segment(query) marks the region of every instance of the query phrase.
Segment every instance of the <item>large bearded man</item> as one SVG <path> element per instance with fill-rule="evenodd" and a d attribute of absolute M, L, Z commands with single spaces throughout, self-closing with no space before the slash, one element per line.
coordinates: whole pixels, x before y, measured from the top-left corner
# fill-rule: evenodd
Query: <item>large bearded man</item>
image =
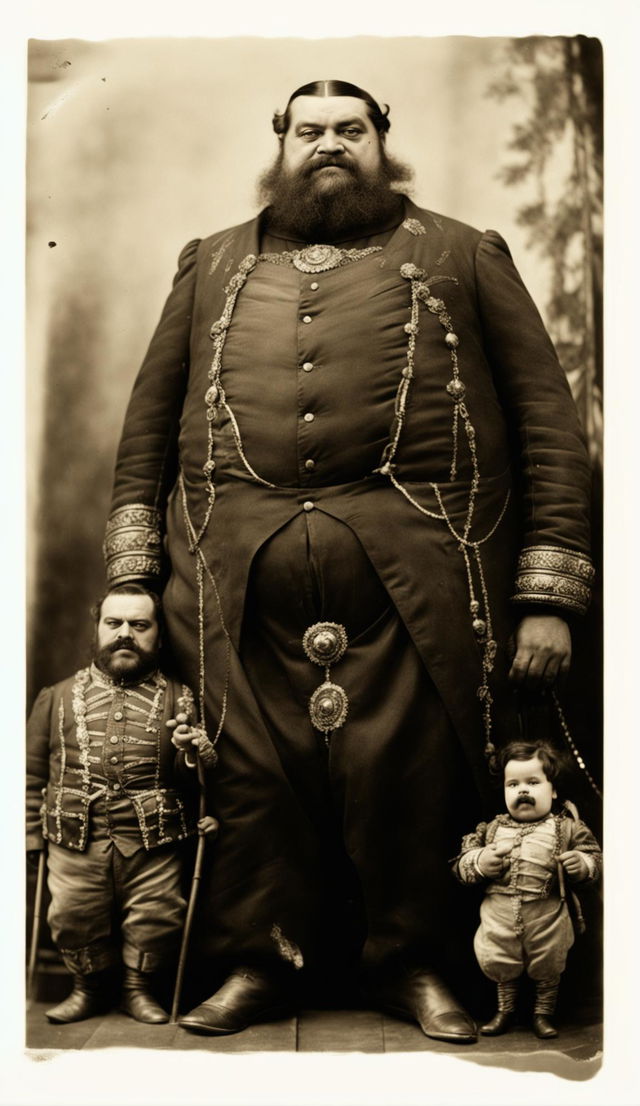
<path fill-rule="evenodd" d="M 508 683 L 550 684 L 569 666 L 571 641 L 565 615 L 585 610 L 592 571 L 588 557 L 589 467 L 569 389 L 545 330 L 500 237 L 415 207 L 396 187 L 410 175 L 384 151 L 389 116 L 365 91 L 344 82 L 322 81 L 298 89 L 274 124 L 281 152 L 260 183 L 266 207 L 256 220 L 186 245 L 169 299 L 134 388 L 120 448 L 105 554 L 112 581 L 164 574 L 163 541 L 171 562 L 164 598 L 168 630 L 185 679 L 195 683 L 218 759 L 209 801 L 222 826 L 214 860 L 204 883 L 197 955 L 223 983 L 217 992 L 181 1020 L 186 1029 L 211 1034 L 237 1031 L 288 1006 L 295 980 L 359 967 L 371 1002 L 417 1021 L 428 1036 L 458 1042 L 474 1041 L 475 1025 L 443 978 L 456 947 L 447 864 L 472 807 L 491 803 L 488 764 L 513 725 Z"/>

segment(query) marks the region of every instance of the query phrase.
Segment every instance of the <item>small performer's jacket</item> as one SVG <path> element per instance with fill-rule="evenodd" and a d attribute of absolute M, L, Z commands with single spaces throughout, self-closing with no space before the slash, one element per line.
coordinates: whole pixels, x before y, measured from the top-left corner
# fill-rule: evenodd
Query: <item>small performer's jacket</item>
<path fill-rule="evenodd" d="M 547 817 L 531 823 L 515 821 L 509 814 L 501 814 L 488 823 L 481 822 L 474 831 L 463 838 L 460 855 L 453 860 L 453 873 L 461 882 L 469 884 L 485 884 L 484 890 L 487 895 L 501 894 L 515 897 L 524 902 L 557 896 L 566 901 L 577 930 L 582 933 L 584 925 L 580 902 L 572 889 L 567 893 L 562 865 L 558 857 L 569 849 L 579 851 L 587 864 L 588 874 L 580 883 L 581 888 L 595 884 L 600 878 L 602 870 L 602 854 L 596 838 L 580 818 L 574 805 L 566 802 L 560 813 L 550 813 Z M 512 850 L 508 855 L 508 864 L 500 875 L 489 879 L 481 872 L 478 863 L 479 855 L 485 847 L 497 842 L 510 844 Z"/>
<path fill-rule="evenodd" d="M 142 848 L 149 849 L 176 843 L 195 832 L 194 805 L 197 776 L 173 746 L 165 723 L 181 710 L 193 714 L 193 697 L 189 689 L 157 672 L 132 685 L 116 684 L 93 664 L 65 680 L 40 692 L 32 709 L 27 728 L 27 850 L 42 847 L 43 838 L 70 850 L 83 851 L 89 840 L 109 838 L 125 857 Z"/>

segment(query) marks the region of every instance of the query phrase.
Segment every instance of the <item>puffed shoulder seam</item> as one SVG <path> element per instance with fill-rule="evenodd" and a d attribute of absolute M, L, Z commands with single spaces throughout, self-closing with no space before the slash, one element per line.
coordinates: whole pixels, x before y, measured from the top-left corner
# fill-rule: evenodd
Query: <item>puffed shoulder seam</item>
<path fill-rule="evenodd" d="M 512 257 L 511 252 L 507 243 L 500 233 L 492 229 L 487 229 L 481 236 L 477 246 L 477 252 L 484 250 L 492 254 L 496 249 L 511 259 Z"/>
<path fill-rule="evenodd" d="M 179 255 L 178 263 L 180 269 L 190 261 L 194 260 L 199 246 L 202 240 L 201 238 L 196 238 L 189 241 L 182 249 Z"/>

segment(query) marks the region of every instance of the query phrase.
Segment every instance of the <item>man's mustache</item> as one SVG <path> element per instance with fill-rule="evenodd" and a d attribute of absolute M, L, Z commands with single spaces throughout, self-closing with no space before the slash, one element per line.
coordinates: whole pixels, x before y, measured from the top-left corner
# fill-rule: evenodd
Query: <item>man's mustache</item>
<path fill-rule="evenodd" d="M 305 167 L 305 175 L 310 176 L 315 172 L 323 168 L 333 166 L 345 169 L 350 173 L 355 174 L 356 170 L 354 165 L 346 155 L 327 155 L 323 154 L 317 156 L 309 165 Z"/>
<path fill-rule="evenodd" d="M 522 795 L 517 797 L 516 806 L 525 805 L 535 805 L 535 801 L 532 796 L 526 795 Z"/>
<path fill-rule="evenodd" d="M 126 649 L 136 653 L 139 656 L 144 656 L 143 652 L 134 640 L 129 637 L 119 639 L 105 647 L 110 654 L 122 649 Z"/>

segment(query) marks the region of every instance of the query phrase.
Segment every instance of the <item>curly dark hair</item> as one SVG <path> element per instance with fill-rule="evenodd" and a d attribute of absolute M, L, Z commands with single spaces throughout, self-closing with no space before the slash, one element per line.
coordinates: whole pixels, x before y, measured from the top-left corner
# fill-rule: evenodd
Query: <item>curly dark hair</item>
<path fill-rule="evenodd" d="M 311 82 L 301 86 L 292 93 L 283 113 L 275 112 L 272 119 L 273 129 L 277 135 L 284 136 L 288 130 L 290 123 L 290 106 L 295 99 L 301 96 L 348 96 L 363 100 L 367 105 L 369 116 L 374 126 L 382 139 L 391 126 L 388 118 L 389 106 L 384 104 L 382 109 L 375 99 L 366 91 L 352 83 L 336 80 L 324 80 Z"/>
<path fill-rule="evenodd" d="M 524 761 L 536 757 L 540 760 L 547 778 L 551 783 L 555 784 L 565 776 L 568 766 L 565 754 L 550 743 L 543 740 L 528 741 L 522 740 L 514 740 L 499 749 L 497 757 L 499 768 L 503 771 L 510 760 Z"/>

